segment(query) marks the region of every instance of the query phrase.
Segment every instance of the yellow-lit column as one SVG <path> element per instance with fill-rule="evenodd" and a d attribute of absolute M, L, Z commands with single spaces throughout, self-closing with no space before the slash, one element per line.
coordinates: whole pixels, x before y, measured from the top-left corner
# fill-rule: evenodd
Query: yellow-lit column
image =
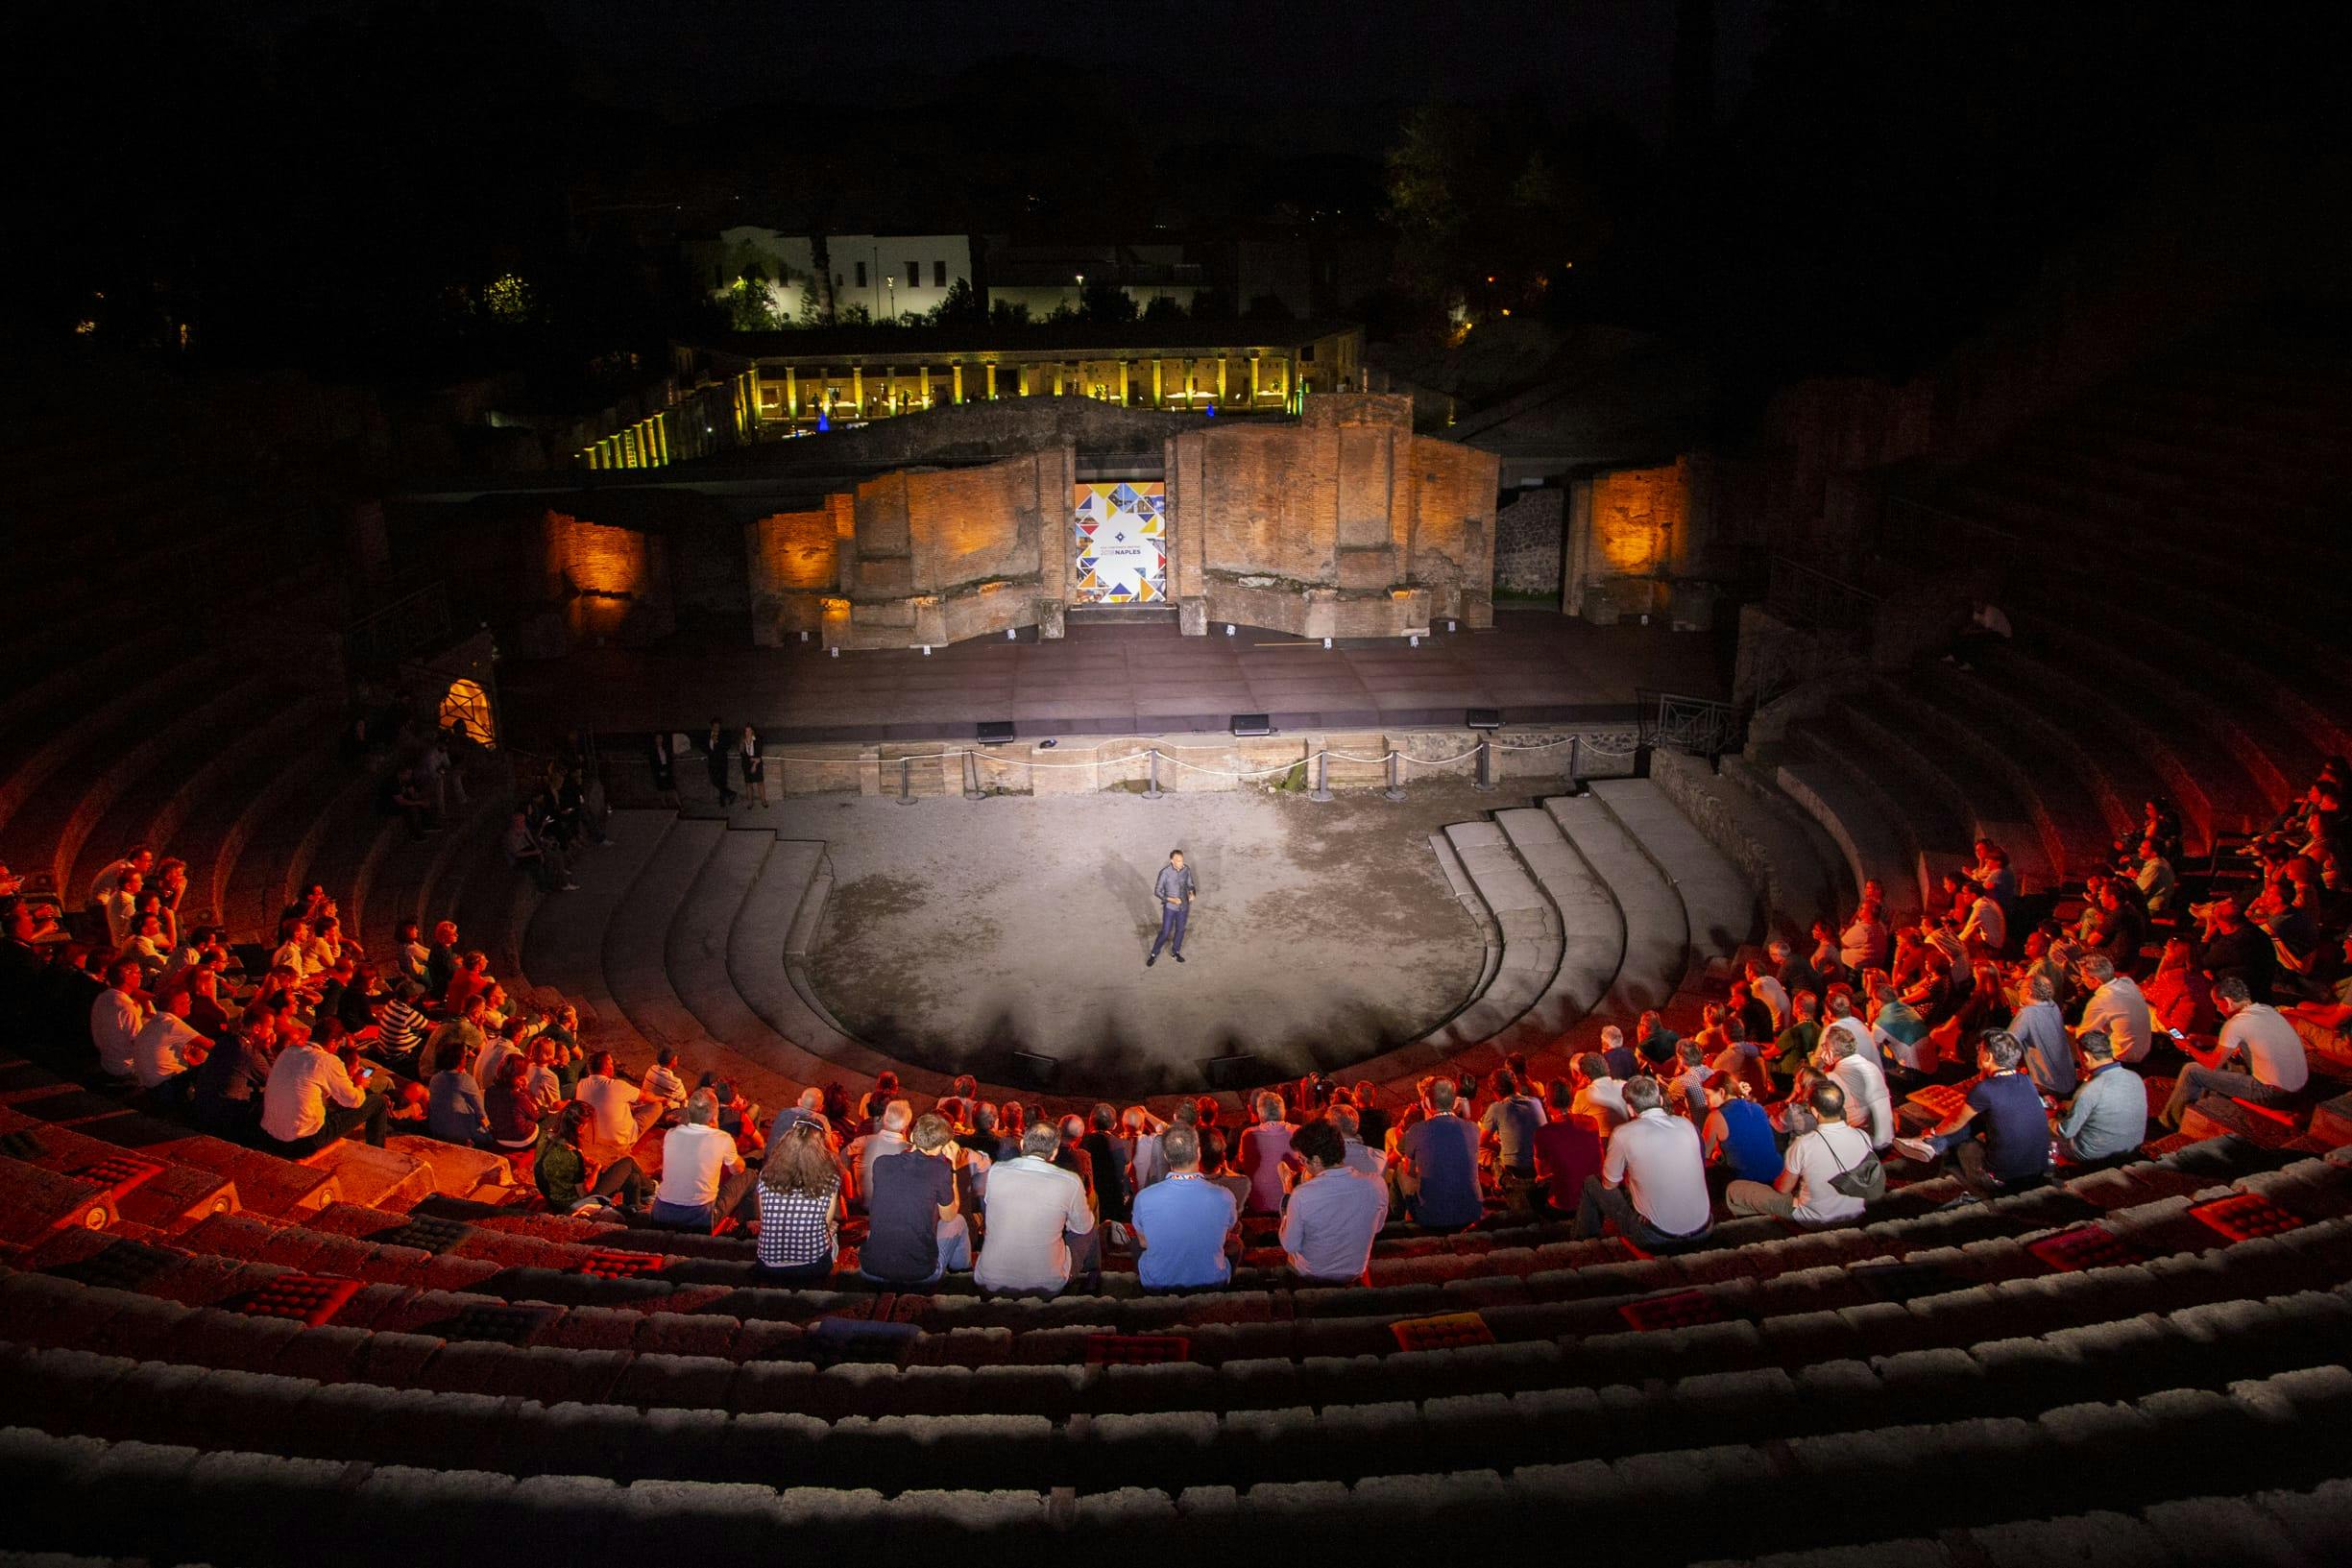
<path fill-rule="evenodd" d="M 897 413 L 895 366 L 885 367 L 885 383 L 884 393 L 884 411 L 885 415 L 893 415 Z"/>
<path fill-rule="evenodd" d="M 863 405 L 862 370 L 861 363 L 854 363 L 852 367 L 852 399 L 855 410 L 855 417 L 863 419 Z"/>
<path fill-rule="evenodd" d="M 788 422 L 796 426 L 799 416 L 796 372 L 792 367 L 788 366 L 786 375 L 786 393 Z"/>
<path fill-rule="evenodd" d="M 1253 353 L 1249 358 L 1250 377 L 1249 398 L 1252 408 L 1256 406 L 1260 394 L 1260 356 Z"/>
<path fill-rule="evenodd" d="M 749 382 L 749 407 L 755 426 L 764 421 L 764 416 L 761 411 L 761 375 L 756 362 L 748 373 Z"/>
<path fill-rule="evenodd" d="M 998 396 L 997 385 L 997 367 L 994 361 L 984 362 L 984 394 L 987 400 L 995 401 Z"/>
<path fill-rule="evenodd" d="M 1016 369 L 1016 396 L 1025 398 L 1030 395 L 1029 386 L 1029 368 L 1025 365 L 1018 365 Z"/>
<path fill-rule="evenodd" d="M 963 367 L 961 361 L 958 360 L 951 365 L 951 398 L 954 405 L 960 406 L 964 400 L 963 386 Z"/>
<path fill-rule="evenodd" d="M 926 410 L 932 406 L 933 397 L 931 368 L 927 361 L 920 369 L 920 393 L 922 405 Z"/>
<path fill-rule="evenodd" d="M 1225 401 L 1227 390 L 1227 357 L 1221 351 L 1217 361 L 1217 399 L 1221 405 Z"/>
<path fill-rule="evenodd" d="M 1156 357 L 1152 360 L 1152 403 L 1155 408 L 1164 407 L 1163 381 L 1164 358 Z"/>
<path fill-rule="evenodd" d="M 1129 389 L 1129 364 L 1123 356 L 1119 362 L 1119 401 L 1122 406 L 1130 406 Z"/>

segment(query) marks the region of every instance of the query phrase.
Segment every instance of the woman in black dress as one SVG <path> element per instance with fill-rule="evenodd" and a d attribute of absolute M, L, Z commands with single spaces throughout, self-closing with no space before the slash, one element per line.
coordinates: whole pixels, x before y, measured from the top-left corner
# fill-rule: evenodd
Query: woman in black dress
<path fill-rule="evenodd" d="M 731 806 L 736 796 L 729 782 L 730 766 L 728 753 L 729 747 L 723 723 L 715 716 L 712 721 L 706 743 L 706 762 L 710 780 L 717 793 L 721 807 Z"/>
<path fill-rule="evenodd" d="M 738 748 L 746 793 L 764 809 L 770 804 L 764 778 L 764 761 L 761 749 L 761 742 L 754 728 L 747 724 L 741 728 Z"/>
<path fill-rule="evenodd" d="M 655 733 L 651 737 L 650 761 L 653 784 L 661 804 L 674 808 L 679 808 L 671 736 L 667 731 Z"/>

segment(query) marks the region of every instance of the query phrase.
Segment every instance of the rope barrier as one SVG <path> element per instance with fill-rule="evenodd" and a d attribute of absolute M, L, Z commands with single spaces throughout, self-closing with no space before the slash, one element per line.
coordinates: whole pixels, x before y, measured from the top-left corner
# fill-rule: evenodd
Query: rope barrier
<path fill-rule="evenodd" d="M 1060 769 L 1099 769 L 1147 760 L 1152 751 L 1174 765 L 1203 775 L 1240 780 L 1285 774 L 1320 757 L 1370 766 L 1386 766 L 1393 758 L 1399 764 L 1427 768 L 1445 767 L 1477 758 L 1479 747 L 1431 760 L 1397 750 L 1372 757 L 1323 749 L 1283 762 L 1251 769 L 1224 769 L 1192 763 L 1176 754 L 1187 751 L 1223 751 L 1230 748 L 1214 745 L 1175 745 L 1154 743 L 1140 750 L 1081 760 L 1057 761 L 1002 757 L 986 747 L 965 747 L 926 754 L 905 754 L 877 760 L 899 763 L 902 769 L 915 761 L 944 761 L 968 758 L 1002 768 Z M 1577 744 L 1587 753 L 1609 758 L 1631 757 L 1638 748 L 1632 736 L 1577 734 L 1550 741 L 1519 744 L 1489 741 L 1490 750 L 1533 753 Z M 770 753 L 764 760 L 779 764 L 837 765 L 861 761 L 861 757 L 806 757 Z M 1150 738 L 1142 736 L 1121 736 L 1100 745 Z"/>

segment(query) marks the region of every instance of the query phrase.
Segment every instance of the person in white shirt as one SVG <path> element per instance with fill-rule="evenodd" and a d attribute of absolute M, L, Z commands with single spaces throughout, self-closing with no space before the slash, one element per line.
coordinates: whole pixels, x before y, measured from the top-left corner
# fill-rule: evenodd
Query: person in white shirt
<path fill-rule="evenodd" d="M 93 1000 L 88 1022 L 100 1067 L 111 1079 L 128 1080 L 134 1076 L 134 1042 L 147 1018 L 148 1003 L 140 989 L 141 968 L 134 959 L 119 959 L 107 970 L 108 988 Z"/>
<path fill-rule="evenodd" d="M 1980 891 L 1971 905 L 1966 920 L 1957 933 L 1960 942 L 1972 943 L 1988 954 L 1997 955 L 2004 951 L 2007 938 L 2006 916 L 1999 903 Z"/>
<path fill-rule="evenodd" d="M 1825 1043 L 1832 1039 L 1843 1038 L 1853 1042 L 1853 1050 L 1876 1068 L 1881 1068 L 1878 1046 L 1869 1025 L 1855 1015 L 1849 996 L 1842 991 L 1831 993 L 1828 1001 L 1828 1017 L 1824 1022 L 1821 1039 Z"/>
<path fill-rule="evenodd" d="M 288 1045 L 274 1064 L 264 1089 L 260 1126 L 275 1150 L 290 1158 L 300 1158 L 358 1129 L 371 1146 L 383 1146 L 389 1101 L 379 1093 L 363 1092 L 337 1055 L 300 1039 Z"/>
<path fill-rule="evenodd" d="M 1099 1272 L 1099 1255 L 1093 1212 L 1081 1178 L 1053 1163 L 1061 1138 L 1050 1119 L 1027 1129 L 1018 1158 L 997 1163 L 990 1171 L 984 1209 L 984 1242 L 973 1276 L 982 1291 L 1057 1293 L 1069 1285 L 1075 1271 Z"/>
<path fill-rule="evenodd" d="M 641 1138 L 660 1115 L 661 1106 L 643 1099 L 635 1086 L 614 1077 L 614 1059 L 609 1051 L 599 1051 L 590 1059 L 588 1074 L 577 1083 L 572 1098 L 589 1105 L 594 1113 L 591 1144 L 582 1146 L 593 1164 L 605 1167 L 630 1155 Z"/>
<path fill-rule="evenodd" d="M 1581 1239 L 1602 1235 L 1604 1221 L 1614 1222 L 1620 1235 L 1645 1250 L 1670 1249 L 1698 1240 L 1712 1229 L 1712 1212 L 1699 1130 L 1687 1118 L 1670 1116 L 1663 1107 L 1663 1093 L 1654 1078 L 1640 1077 L 1626 1082 L 1623 1095 L 1633 1117 L 1611 1135 L 1601 1173 L 1587 1180 L 1572 1234 Z"/>
<path fill-rule="evenodd" d="M 2148 912 L 2152 915 L 2166 912 L 2170 906 L 2176 884 L 2175 870 L 2162 853 L 2161 847 L 2154 839 L 2143 840 L 2139 848 L 2141 862 L 2134 876 L 2134 881 L 2144 896 Z"/>
<path fill-rule="evenodd" d="M 1625 1100 L 1625 1083 L 1610 1074 L 1606 1058 L 1595 1051 L 1579 1054 L 1571 1064 L 1571 1075 L 1575 1090 L 1569 1115 L 1588 1121 L 1604 1140 L 1632 1117 Z"/>
<path fill-rule="evenodd" d="M 144 879 L 155 867 L 155 856 L 152 850 L 142 845 L 133 848 L 130 853 L 102 869 L 94 879 L 90 891 L 89 905 L 94 909 L 105 910 L 119 891 L 126 878 Z"/>
<path fill-rule="evenodd" d="M 716 1125 L 718 1099 L 710 1090 L 698 1090 L 687 1099 L 681 1124 L 670 1129 L 664 1139 L 661 1177 L 655 1193 L 650 1217 L 655 1223 L 678 1228 L 709 1231 L 716 1220 L 734 1216 L 754 1179 L 732 1136 Z"/>
<path fill-rule="evenodd" d="M 141 1089 L 151 1092 L 160 1102 L 173 1103 L 184 1098 L 192 1083 L 186 1072 L 204 1061 L 211 1042 L 169 1009 L 158 1008 L 145 1021 L 133 1046 L 134 1074 Z M 182 1009 L 187 1005 L 184 992 L 172 1005 Z"/>
<path fill-rule="evenodd" d="M 1852 1035 L 1825 1033 L 1815 1052 L 1815 1067 L 1838 1083 L 1844 1095 L 1847 1123 L 1866 1131 L 1872 1149 L 1884 1149 L 1894 1137 L 1894 1120 L 1891 1097 L 1883 1073 L 1876 1062 L 1858 1052 Z"/>
<path fill-rule="evenodd" d="M 126 872 L 115 891 L 101 902 L 100 908 L 107 921 L 110 944 L 119 949 L 127 945 L 133 932 L 137 908 L 137 901 L 144 880 L 135 872 Z"/>
<path fill-rule="evenodd" d="M 1159 1138 L 1169 1124 L 1151 1115 L 1147 1108 L 1136 1104 L 1128 1108 L 1124 1115 L 1124 1134 L 1133 1151 L 1130 1162 L 1134 1193 L 1138 1194 L 1165 1176 L 1168 1170 Z M 1190 1100 L 1184 1100 L 1174 1109 L 1174 1119 L 1189 1126 L 1197 1125 L 1197 1106 Z"/>
<path fill-rule="evenodd" d="M 903 1098 L 889 1100 L 881 1111 L 877 1131 L 853 1140 L 845 1152 L 845 1161 L 852 1177 L 853 1190 L 849 1195 L 852 1211 L 862 1211 L 871 1186 L 872 1166 L 877 1159 L 905 1152 L 912 1146 L 906 1136 L 913 1120 L 910 1102 Z"/>
<path fill-rule="evenodd" d="M 1787 1027 L 1791 1017 L 1792 1002 L 1788 992 L 1774 973 L 1764 965 L 1753 959 L 1746 963 L 1745 972 L 1751 995 L 1763 1002 L 1771 1012 L 1773 1031 L 1777 1034 Z M 1778 945 L 1785 954 L 1785 945 Z"/>
<path fill-rule="evenodd" d="M 2268 1106 L 2290 1104 L 2303 1093 L 2310 1079 L 2304 1045 L 2292 1023 L 2269 1005 L 2251 1001 L 2246 982 L 2237 976 L 2225 976 L 2213 985 L 2214 1003 L 2224 1019 L 2216 1050 L 2209 1052 L 2184 1045 L 2196 1061 L 2183 1068 L 2160 1121 L 2176 1131 L 2186 1111 L 2208 1094 L 2215 1094 Z M 2237 1058 L 2243 1059 L 2243 1070 L 2224 1065 Z"/>
<path fill-rule="evenodd" d="M 664 1046 L 657 1049 L 655 1060 L 643 1076 L 639 1086 L 641 1096 L 659 1104 L 666 1110 L 681 1109 L 688 1100 L 688 1090 L 676 1069 L 678 1052 L 675 1047 Z"/>
<path fill-rule="evenodd" d="M 2117 1048 L 2116 1059 L 2129 1065 L 2146 1059 L 2153 1046 L 2153 1022 L 2148 1004 L 2133 978 L 2117 975 L 2110 959 L 2096 953 L 2081 960 L 2076 969 L 2081 982 L 2092 991 L 2077 1025 L 2077 1032 L 2103 1031 Z"/>
<path fill-rule="evenodd" d="M 1855 1169 L 1872 1153 L 1867 1133 L 1846 1122 L 1846 1097 L 1836 1081 L 1816 1081 L 1805 1104 L 1790 1106 L 1785 1116 L 1791 1140 L 1785 1151 L 1783 1170 L 1772 1185 L 1747 1180 L 1734 1180 L 1726 1190 L 1726 1206 L 1736 1215 L 1774 1215 L 1810 1227 L 1858 1218 L 1864 1211 L 1865 1199 L 1838 1192 L 1832 1184 L 1836 1176 Z"/>

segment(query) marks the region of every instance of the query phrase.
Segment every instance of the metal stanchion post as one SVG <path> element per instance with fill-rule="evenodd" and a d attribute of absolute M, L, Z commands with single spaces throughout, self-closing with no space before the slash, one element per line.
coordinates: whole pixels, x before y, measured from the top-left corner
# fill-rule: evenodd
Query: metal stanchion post
<path fill-rule="evenodd" d="M 1580 774 L 1580 760 L 1581 736 L 1572 735 L 1569 739 L 1569 752 L 1567 777 L 1570 794 L 1583 793 L 1583 788 Z"/>
<path fill-rule="evenodd" d="M 965 784 L 964 796 L 967 801 L 977 802 L 986 798 L 980 784 L 977 753 L 967 749 L 963 755 L 963 768 Z"/>
<path fill-rule="evenodd" d="M 1159 755 L 1156 747 L 1152 747 L 1149 754 L 1149 784 L 1142 798 L 1149 800 L 1156 800 L 1161 798 L 1162 792 L 1159 787 L 1158 777 Z"/>
<path fill-rule="evenodd" d="M 1316 785 L 1309 798 L 1317 803 L 1327 803 L 1333 798 L 1328 784 L 1328 749 L 1321 749 L 1317 755 L 1317 775 Z"/>
<path fill-rule="evenodd" d="M 1400 760 L 1398 752 L 1392 746 L 1387 755 L 1387 785 L 1384 797 L 1393 802 L 1405 800 L 1405 792 L 1401 785 Z"/>
<path fill-rule="evenodd" d="M 1491 773 L 1491 746 L 1487 734 L 1482 731 L 1478 742 L 1476 756 L 1476 770 L 1473 788 L 1481 792 L 1491 792 L 1495 787 Z"/>
<path fill-rule="evenodd" d="M 912 805 L 910 773 L 911 763 L 911 757 L 901 757 L 901 791 L 898 804 L 905 805 Z"/>

